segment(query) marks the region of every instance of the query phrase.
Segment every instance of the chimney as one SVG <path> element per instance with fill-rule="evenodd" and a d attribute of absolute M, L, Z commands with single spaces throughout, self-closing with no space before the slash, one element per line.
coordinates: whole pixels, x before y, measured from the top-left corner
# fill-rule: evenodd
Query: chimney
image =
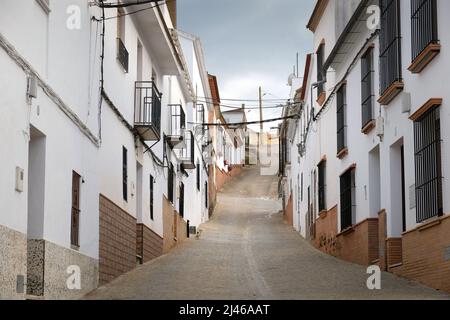
<path fill-rule="evenodd" d="M 177 4 L 176 0 L 169 0 L 171 1 L 166 1 L 166 3 L 174 29 L 178 28 L 177 27 Z"/>

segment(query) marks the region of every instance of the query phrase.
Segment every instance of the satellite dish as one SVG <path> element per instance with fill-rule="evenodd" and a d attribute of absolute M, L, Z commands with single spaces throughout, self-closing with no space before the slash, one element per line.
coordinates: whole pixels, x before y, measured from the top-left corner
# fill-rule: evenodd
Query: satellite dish
<path fill-rule="evenodd" d="M 295 74 L 291 73 L 288 78 L 288 85 L 291 86 L 292 86 L 293 79 L 296 78 Z"/>

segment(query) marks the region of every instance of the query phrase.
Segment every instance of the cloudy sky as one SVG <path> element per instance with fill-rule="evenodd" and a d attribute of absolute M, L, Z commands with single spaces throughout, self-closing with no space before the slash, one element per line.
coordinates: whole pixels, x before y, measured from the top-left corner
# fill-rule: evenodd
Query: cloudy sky
<path fill-rule="evenodd" d="M 305 55 L 312 51 L 312 34 L 305 28 L 314 6 L 315 0 L 178 0 L 178 28 L 186 32 L 199 36 L 203 44 L 208 72 L 217 76 L 221 97 L 227 99 L 258 99 L 258 86 L 262 86 L 266 101 L 265 106 L 269 107 L 276 103 L 273 99 L 288 98 L 289 94 L 287 79 L 296 63 L 296 53 L 300 53 L 300 76 L 303 72 Z M 279 109 L 272 109 L 265 110 L 265 118 L 275 117 L 279 115 Z M 248 113 L 249 120 L 255 120 L 258 116 L 258 110 L 253 110 Z M 257 106 L 257 102 L 248 101 L 246 106 L 251 107 Z M 233 105 L 237 102 L 225 101 L 221 103 Z"/>

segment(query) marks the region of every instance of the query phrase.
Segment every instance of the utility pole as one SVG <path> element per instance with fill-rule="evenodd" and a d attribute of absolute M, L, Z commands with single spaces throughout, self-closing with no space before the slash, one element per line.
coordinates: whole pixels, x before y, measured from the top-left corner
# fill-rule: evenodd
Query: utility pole
<path fill-rule="evenodd" d="M 259 102 L 260 120 L 260 128 L 258 146 L 258 162 L 260 162 L 260 148 L 262 147 L 263 137 L 262 138 L 263 132 L 263 117 L 262 98 L 262 88 L 260 85 L 259 90 Z"/>
<path fill-rule="evenodd" d="M 263 117 L 262 100 L 262 88 L 260 85 L 259 90 L 259 102 L 260 118 L 260 122 L 261 120 L 260 127 L 260 133 L 264 132 L 263 131 Z"/>

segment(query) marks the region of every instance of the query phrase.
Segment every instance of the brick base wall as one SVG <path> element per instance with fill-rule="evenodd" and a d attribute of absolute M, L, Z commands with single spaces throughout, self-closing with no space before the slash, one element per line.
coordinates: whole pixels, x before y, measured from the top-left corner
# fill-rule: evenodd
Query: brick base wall
<path fill-rule="evenodd" d="M 364 265 L 370 265 L 377 261 L 379 256 L 378 227 L 378 218 L 374 218 L 370 219 L 367 219 L 356 225 L 351 229 L 343 233 L 337 234 L 337 256 L 347 261 Z"/>
<path fill-rule="evenodd" d="M 386 250 L 387 260 L 386 262 L 388 270 L 394 266 L 395 266 L 402 263 L 402 238 L 390 238 L 386 239 Z"/>
<path fill-rule="evenodd" d="M 221 190 L 223 186 L 233 178 L 239 176 L 242 172 L 243 165 L 235 165 L 231 167 L 231 171 L 227 173 L 216 166 L 216 189 L 217 191 Z"/>
<path fill-rule="evenodd" d="M 284 217 L 287 223 L 291 226 L 293 226 L 293 200 L 292 193 L 287 203 L 284 213 Z"/>
<path fill-rule="evenodd" d="M 217 197 L 217 192 L 216 187 L 214 182 L 215 178 L 214 176 L 217 169 L 214 165 L 209 165 L 208 190 L 208 211 L 209 217 L 211 217 L 214 211 L 216 205 Z"/>
<path fill-rule="evenodd" d="M 136 219 L 130 215 L 101 194 L 100 196 L 100 216 L 99 227 L 100 231 L 99 244 L 99 281 L 101 285 L 109 282 L 118 276 L 131 270 L 136 266 Z"/>
<path fill-rule="evenodd" d="M 336 250 L 337 238 L 337 206 L 336 206 L 328 211 L 321 212 L 318 219 L 317 218 L 315 226 L 316 230 L 316 236 L 313 243 L 316 248 L 322 251 L 331 255 L 336 256 L 337 254 Z"/>
<path fill-rule="evenodd" d="M 137 224 L 136 227 L 137 231 L 137 235 L 136 254 L 141 257 L 143 262 L 145 263 L 149 261 L 162 255 L 163 251 L 163 239 L 144 224 Z"/>
<path fill-rule="evenodd" d="M 402 248 L 402 265 L 398 267 L 389 269 L 394 273 L 420 282 L 428 286 L 448 292 L 450 292 L 450 214 L 433 222 L 410 231 L 404 234 L 401 242 Z"/>
<path fill-rule="evenodd" d="M 174 208 L 172 204 L 168 200 L 164 195 L 163 198 L 163 254 L 168 252 L 179 243 L 187 238 L 187 224 Z"/>

